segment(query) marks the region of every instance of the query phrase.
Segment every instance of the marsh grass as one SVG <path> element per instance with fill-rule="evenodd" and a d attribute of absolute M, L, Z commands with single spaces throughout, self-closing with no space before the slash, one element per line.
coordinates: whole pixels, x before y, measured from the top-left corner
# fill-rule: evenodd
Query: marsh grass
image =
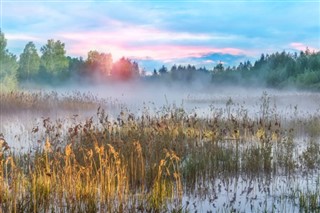
<path fill-rule="evenodd" d="M 233 102 L 229 99 L 224 110 L 212 108 L 207 117 L 199 116 L 193 111 L 190 115 L 181 107 L 167 105 L 151 113 L 146 106 L 140 115 L 134 115 L 124 107 L 115 119 L 111 118 L 102 106 L 98 108 L 96 115 L 83 121 L 74 120 L 69 127 L 62 126 L 63 120 L 53 122 L 48 118 L 44 118 L 42 124 L 32 134 L 40 140 L 39 144 L 25 153 L 15 152 L 10 149 L 4 138 L 1 139 L 0 154 L 0 209 L 4 212 L 140 212 L 188 211 L 191 207 L 182 203 L 183 196 L 188 195 L 200 196 L 216 195 L 210 199 L 210 204 L 214 204 L 224 190 L 235 193 L 218 211 L 237 211 L 236 200 L 243 195 L 252 196 L 245 204 L 247 210 L 256 211 L 262 208 L 253 205 L 259 192 L 267 197 L 273 197 L 268 180 L 281 176 L 289 177 L 285 181 L 303 174 L 319 175 L 320 155 L 318 133 L 317 116 L 289 120 L 281 118 L 276 112 L 270 109 L 268 96 L 265 92 L 261 98 L 260 115 L 251 118 L 245 109 L 232 110 Z M 297 204 L 302 211 L 319 211 L 319 191 L 304 191 L 298 188 L 289 195 L 285 191 L 269 205 L 271 199 L 266 199 L 265 210 L 269 211 L 275 208 L 285 210 L 289 201 Z M 301 147 L 296 139 L 297 133 L 307 135 L 310 140 Z M 241 194 L 237 190 L 238 181 L 232 179 L 242 180 L 243 190 Z M 310 124 L 301 129 L 300 123 Z M 255 181 L 260 186 L 255 186 Z"/>
<path fill-rule="evenodd" d="M 17 113 L 36 112 L 47 112 L 52 111 L 58 109 L 62 111 L 88 110 L 97 109 L 98 106 L 105 103 L 105 100 L 96 98 L 97 97 L 90 93 L 85 93 L 75 92 L 68 94 L 60 94 L 54 91 L 50 92 L 38 91 L 40 92 L 17 91 L 12 92 L 4 92 L 0 93 L 0 109 L 2 113 L 7 114 Z"/>

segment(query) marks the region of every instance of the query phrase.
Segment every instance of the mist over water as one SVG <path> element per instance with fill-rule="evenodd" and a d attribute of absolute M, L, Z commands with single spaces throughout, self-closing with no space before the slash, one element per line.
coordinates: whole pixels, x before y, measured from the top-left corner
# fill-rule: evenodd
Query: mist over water
<path fill-rule="evenodd" d="M 120 111 L 122 107 L 135 114 L 140 112 L 146 107 L 151 111 L 160 109 L 167 106 L 183 108 L 188 113 L 192 113 L 197 112 L 199 116 L 208 117 L 213 109 L 225 109 L 227 105 L 230 105 L 231 109 L 235 111 L 240 108 L 245 109 L 250 116 L 257 116 L 261 111 L 262 99 L 264 95 L 268 98 L 269 109 L 276 111 L 279 115 L 284 117 L 297 116 L 305 116 L 314 114 L 319 112 L 320 106 L 320 93 L 294 90 L 279 90 L 263 88 L 257 88 L 247 87 L 249 88 L 228 86 L 224 87 L 218 87 L 203 85 L 183 85 L 179 84 L 175 85 L 152 84 L 138 83 L 103 85 L 83 87 L 79 88 L 75 87 L 60 89 L 57 91 L 61 94 L 72 91 L 78 91 L 82 93 L 91 93 L 99 99 L 104 99 L 106 102 L 106 111 L 112 115 L 116 116 Z"/>
<path fill-rule="evenodd" d="M 251 117 L 259 117 L 261 113 L 262 97 L 267 98 L 268 109 L 275 113 L 282 118 L 289 119 L 294 117 L 305 117 L 320 113 L 320 93 L 294 90 L 279 90 L 263 88 L 250 88 L 228 86 L 224 87 L 218 87 L 198 84 L 196 85 L 179 84 L 173 85 L 166 85 L 158 83 L 131 82 L 133 83 L 117 83 L 106 85 L 87 85 L 79 86 L 73 85 L 65 87 L 40 89 L 30 89 L 29 92 L 40 92 L 44 94 L 54 91 L 60 99 L 70 96 L 84 95 L 89 97 L 98 103 L 96 107 L 88 109 L 84 109 L 75 107 L 71 109 L 65 110 L 59 106 L 59 103 L 41 111 L 24 110 L 14 113 L 1 115 L 1 132 L 6 132 L 6 129 L 16 123 L 23 126 L 34 126 L 44 118 L 50 117 L 51 120 L 71 118 L 76 114 L 79 120 L 84 120 L 96 114 L 98 106 L 104 109 L 111 118 L 116 119 L 122 110 L 140 117 L 146 111 L 151 114 L 156 114 L 162 111 L 164 107 L 177 108 L 183 109 L 187 115 L 196 114 L 201 118 L 212 117 L 215 112 L 220 111 L 225 112 L 228 107 L 233 116 L 237 116 L 240 112 L 245 113 Z"/>
<path fill-rule="evenodd" d="M 278 90 L 262 88 L 255 88 L 233 87 L 229 86 L 223 87 L 217 87 L 199 84 L 195 85 L 178 84 L 174 85 L 166 85 L 158 83 L 131 82 L 133 83 L 122 83 L 105 85 L 87 86 L 89 85 L 78 86 L 72 85 L 67 87 L 51 88 L 39 90 L 30 90 L 30 92 L 36 92 L 49 93 L 55 91 L 58 97 L 62 99 L 69 96 L 85 95 L 100 103 L 94 107 L 89 109 L 75 108 L 69 110 L 65 110 L 57 105 L 50 107 L 46 110 L 39 111 L 23 110 L 20 112 L 1 115 L 1 123 L 0 130 L 7 136 L 15 137 L 23 132 L 25 139 L 30 139 L 30 134 L 33 128 L 42 125 L 42 120 L 49 117 L 51 121 L 62 119 L 66 125 L 72 123 L 76 116 L 77 121 L 84 121 L 96 115 L 98 106 L 104 109 L 109 118 L 116 120 L 122 110 L 136 116 L 140 116 L 146 112 L 151 115 L 164 114 L 164 108 L 178 108 L 183 109 L 186 115 L 197 115 L 198 117 L 211 118 L 216 112 L 221 112 L 225 115 L 228 107 L 233 117 L 245 113 L 250 117 L 257 118 L 261 115 L 261 108 L 263 95 L 267 98 L 268 109 L 284 120 L 301 117 L 308 117 L 319 113 L 320 103 L 320 94 L 315 92 L 309 92 L 294 90 Z M 18 144 L 9 144 L 14 147 Z"/>
<path fill-rule="evenodd" d="M 212 119 L 219 113 L 223 116 L 231 115 L 240 119 L 246 116 L 256 121 L 260 119 L 265 109 L 275 120 L 280 119 L 283 125 L 293 120 L 306 119 L 320 115 L 320 93 L 294 90 L 278 90 L 263 88 L 249 88 L 228 86 L 224 87 L 219 87 L 203 85 L 188 85 L 184 84 L 170 85 L 155 83 L 131 82 L 133 83 L 124 83 L 90 86 L 86 85 L 80 86 L 71 85 L 67 87 L 51 88 L 39 90 L 31 89 L 31 93 L 41 92 L 44 96 L 53 92 L 56 96 L 56 102 L 48 99 L 48 107 L 41 110 L 26 109 L 15 113 L 1 114 L 0 132 L 3 133 L 12 150 L 25 151 L 33 147 L 43 146 L 45 139 L 45 133 L 43 128 L 36 133 L 33 132 L 35 128 L 42 127 L 45 119 L 49 119 L 53 125 L 62 124 L 62 129 L 66 130 L 76 124 L 83 123 L 92 117 L 95 125 L 99 126 L 97 115 L 98 108 L 104 109 L 110 120 L 116 122 L 123 111 L 126 115 L 131 114 L 137 118 L 147 113 L 152 116 L 161 117 L 172 111 L 166 109 L 180 109 L 186 116 Z M 275 199 L 283 199 L 284 205 L 292 212 L 298 212 L 298 208 L 290 199 L 282 198 L 283 193 L 288 194 L 295 193 L 295 189 L 309 190 L 310 186 L 315 188 L 317 181 L 317 176 L 311 176 L 307 181 L 302 173 L 296 175 L 293 179 L 279 175 L 272 178 L 267 177 L 252 179 L 248 176 L 231 176 L 226 179 L 219 177 L 213 181 L 206 180 L 209 187 L 195 186 L 195 191 L 185 191 L 181 202 L 191 210 L 209 211 L 215 208 L 223 206 L 227 202 L 233 203 L 234 207 L 242 211 L 250 211 L 261 208 L 261 202 L 268 209 L 273 209 L 273 203 Z M 82 97 L 96 103 L 87 108 L 82 106 L 73 105 L 67 109 L 63 100 L 69 97 Z M 307 149 L 308 136 L 298 135 L 293 143 L 300 155 Z M 246 150 L 245 145 L 240 149 Z M 256 142 L 249 142 L 250 146 Z"/>

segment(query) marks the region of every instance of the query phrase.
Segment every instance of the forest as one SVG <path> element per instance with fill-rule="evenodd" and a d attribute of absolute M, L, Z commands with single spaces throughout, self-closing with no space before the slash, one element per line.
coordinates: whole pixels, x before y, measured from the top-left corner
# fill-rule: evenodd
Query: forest
<path fill-rule="evenodd" d="M 111 82 L 137 80 L 142 80 L 148 82 L 158 81 L 173 84 L 176 82 L 184 83 L 199 82 L 203 84 L 218 85 L 261 86 L 269 88 L 295 88 L 311 90 L 320 90 L 320 52 L 311 52 L 308 48 L 304 51 L 296 52 L 288 52 L 284 51 L 267 54 L 262 53 L 259 59 L 253 62 L 248 60 L 240 63 L 236 66 L 227 66 L 220 62 L 215 65 L 213 69 L 208 69 L 204 67 L 197 67 L 193 65 L 174 65 L 171 67 L 162 66 L 159 70 L 155 69 L 153 71 L 141 69 L 138 63 L 128 58 L 123 57 L 117 61 L 113 61 L 112 54 L 100 52 L 93 50 L 89 51 L 86 59 L 79 57 L 71 57 L 67 55 L 64 43 L 59 40 L 49 39 L 46 44 L 40 48 L 40 54 L 32 40 L 25 45 L 23 52 L 18 56 L 11 53 L 7 48 L 7 41 L 4 33 L 0 31 L 0 61 L 1 65 L 0 82 L 1 88 L 5 91 L 12 91 L 24 85 L 40 85 L 61 86 L 73 82 L 85 82 L 91 84 L 99 83 L 103 84 L 107 84 Z"/>

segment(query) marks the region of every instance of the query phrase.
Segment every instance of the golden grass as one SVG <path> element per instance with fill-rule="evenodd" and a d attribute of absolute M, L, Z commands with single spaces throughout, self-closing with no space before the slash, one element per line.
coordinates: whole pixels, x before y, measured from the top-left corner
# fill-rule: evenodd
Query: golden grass
<path fill-rule="evenodd" d="M 102 108 L 98 109 L 97 118 L 91 118 L 79 123 L 75 123 L 58 136 L 55 131 L 61 130 L 61 122 L 49 123 L 45 118 L 42 132 L 45 139 L 42 146 L 32 153 L 14 153 L 8 146 L 4 139 L 0 137 L 0 209 L 4 212 L 157 212 L 183 210 L 182 198 L 183 194 L 192 191 L 200 184 L 204 185 L 216 178 L 226 178 L 238 175 L 260 176 L 285 175 L 303 171 L 319 171 L 320 159 L 320 146 L 316 139 L 319 125 L 305 126 L 304 132 L 314 139 L 308 143 L 306 149 L 297 156 L 295 140 L 297 133 L 303 130 L 297 120 L 283 121 L 277 115 L 264 110 L 260 117 L 254 118 L 228 111 L 226 116 L 213 110 L 207 118 L 199 117 L 195 114 L 188 115 L 182 108 L 168 107 L 161 113 L 151 115 L 147 112 L 136 118 L 124 109 L 117 120 L 111 120 Z M 312 124 L 318 121 L 317 116 L 303 122 Z M 312 198 L 310 202 L 319 199 L 319 194 L 315 193 Z M 306 202 L 303 193 L 300 197 L 301 202 Z M 41 134 L 41 126 L 38 131 L 32 134 Z"/>
<path fill-rule="evenodd" d="M 176 197 L 181 197 L 182 193 L 181 180 L 178 165 L 180 160 L 173 151 L 165 151 L 164 157 L 159 163 L 155 178 L 149 192 L 145 192 L 145 176 L 144 159 L 142 155 L 141 144 L 137 141 L 133 142 L 132 158 L 128 161 L 111 144 L 99 145 L 96 141 L 93 148 L 81 149 L 83 159 L 79 162 L 75 156 L 75 147 L 70 144 L 65 146 L 64 152 L 56 152 L 51 149 L 51 145 L 49 139 L 47 139 L 43 150 L 36 153 L 30 166 L 28 173 L 23 172 L 23 169 L 18 167 L 14 161 L 20 159 L 11 153 L 3 150 L 0 155 L 1 159 L 0 164 L 1 168 L 0 178 L 1 182 L 0 193 L 1 209 L 6 212 L 45 212 L 49 211 L 70 212 L 127 212 L 129 208 L 128 204 L 134 200 L 139 203 L 149 200 L 146 208 L 157 210 L 163 208 L 166 199 L 172 199 Z"/>
<path fill-rule="evenodd" d="M 85 93 L 75 92 L 71 94 L 59 94 L 53 91 L 51 92 L 25 92 L 14 91 L 10 92 L 0 92 L 0 110 L 6 114 L 23 112 L 27 110 L 37 112 L 42 111 L 46 112 L 58 109 L 61 110 L 71 111 L 78 110 L 89 110 L 96 109 L 100 105 L 104 103 L 104 100 L 99 100 L 93 95 L 89 93 Z"/>

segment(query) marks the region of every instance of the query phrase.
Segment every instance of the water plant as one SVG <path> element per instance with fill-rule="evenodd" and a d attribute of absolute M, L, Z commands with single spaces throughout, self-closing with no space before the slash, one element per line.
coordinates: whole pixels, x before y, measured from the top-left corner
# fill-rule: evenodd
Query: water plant
<path fill-rule="evenodd" d="M 320 148 L 318 135 L 307 126 L 303 129 L 300 122 L 312 125 L 320 116 L 316 114 L 311 117 L 294 117 L 290 119 L 279 116 L 276 111 L 271 110 L 268 95 L 264 93 L 261 99 L 261 107 L 258 116 L 250 116 L 244 108 L 234 110 L 235 104 L 228 99 L 224 109 L 212 108 L 206 116 L 200 116 L 193 110 L 191 114 L 182 107 L 168 104 L 159 108 L 145 107 L 140 114 L 135 114 L 123 105 L 117 116 L 110 115 L 104 107 L 100 106 L 94 115 L 82 120 L 77 120 L 77 116 L 73 115 L 69 124 L 62 119 L 54 121 L 47 116 L 30 131 L 34 143 L 27 151 L 19 152 L 9 147 L 4 134 L 0 135 L 0 210 L 4 212 L 129 212 L 191 211 L 200 208 L 196 201 L 191 203 L 192 198 L 208 202 L 208 209 L 215 211 L 244 211 L 259 212 L 262 208 L 266 211 L 294 211 L 298 207 L 301 211 L 312 212 L 319 212 L 319 182 L 315 181 L 319 176 Z M 300 135 L 308 137 L 302 141 Z M 186 197 L 190 198 L 186 205 Z"/>

